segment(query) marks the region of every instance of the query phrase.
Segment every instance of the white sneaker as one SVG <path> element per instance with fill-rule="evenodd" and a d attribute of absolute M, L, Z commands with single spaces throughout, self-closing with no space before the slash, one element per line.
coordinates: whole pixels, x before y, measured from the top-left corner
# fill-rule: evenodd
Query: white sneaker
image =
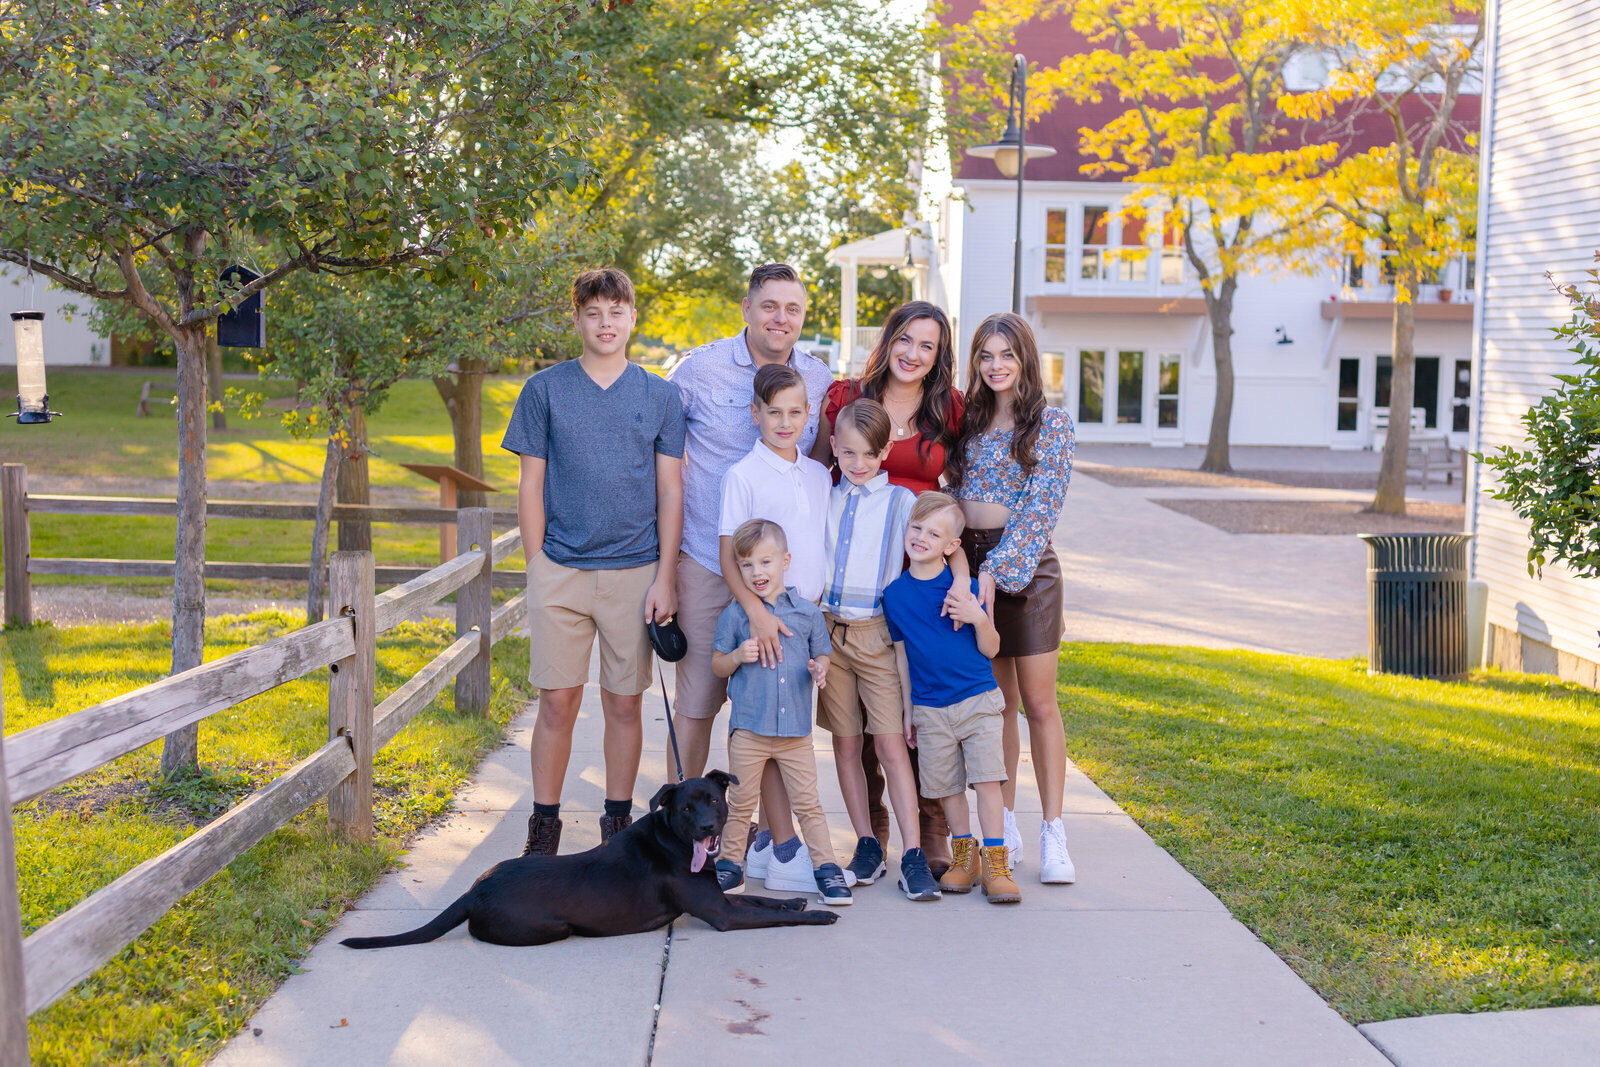
<path fill-rule="evenodd" d="M 1004 821 L 1003 836 L 1008 849 L 1008 856 L 1010 865 L 1013 870 L 1018 868 L 1023 858 L 1023 842 L 1016 821 L 1014 812 L 1007 807 L 1003 812 Z"/>
<path fill-rule="evenodd" d="M 1040 882 L 1048 884 L 1069 884 L 1075 882 L 1075 868 L 1067 848 L 1064 828 L 1061 818 L 1042 824 L 1040 836 Z"/>
<path fill-rule="evenodd" d="M 751 878 L 766 878 L 773 853 L 773 845 L 770 834 L 757 834 L 752 837 L 746 858 L 745 875 Z"/>
<path fill-rule="evenodd" d="M 787 862 L 777 859 L 773 849 L 766 850 L 770 861 L 763 876 L 765 889 L 784 892 L 817 894 L 818 890 L 811 855 L 802 841 L 793 857 Z"/>

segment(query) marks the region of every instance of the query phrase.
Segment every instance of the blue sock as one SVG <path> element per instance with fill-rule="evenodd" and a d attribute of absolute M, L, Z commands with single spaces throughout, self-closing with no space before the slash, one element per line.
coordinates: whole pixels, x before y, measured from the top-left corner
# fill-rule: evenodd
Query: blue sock
<path fill-rule="evenodd" d="M 613 817 L 621 817 L 630 815 L 632 807 L 632 802 L 631 798 L 620 800 L 604 798 L 604 814 Z"/>
<path fill-rule="evenodd" d="M 772 836 L 769 830 L 765 829 L 761 829 L 757 833 L 751 846 L 751 850 L 760 850 L 772 847 Z"/>
<path fill-rule="evenodd" d="M 800 847 L 800 840 L 797 836 L 774 845 L 774 858 L 780 862 L 788 862 L 794 859 Z"/>
<path fill-rule="evenodd" d="M 1004 845 L 1005 841 L 1003 837 L 991 839 L 986 837 L 982 839 L 984 847 L 992 847 Z"/>
<path fill-rule="evenodd" d="M 953 835 L 953 839 L 959 840 L 964 839 L 972 839 L 973 835 L 969 833 L 967 834 Z"/>

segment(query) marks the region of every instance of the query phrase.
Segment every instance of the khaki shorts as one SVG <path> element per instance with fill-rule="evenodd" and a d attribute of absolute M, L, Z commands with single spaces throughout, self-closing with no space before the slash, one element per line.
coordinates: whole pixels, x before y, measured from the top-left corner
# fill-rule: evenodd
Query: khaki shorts
<path fill-rule="evenodd" d="M 644 620 L 644 601 L 657 572 L 657 564 L 613 570 L 582 570 L 554 563 L 541 551 L 529 562 L 527 570 L 528 624 L 531 636 L 529 682 L 540 689 L 564 689 L 587 684 L 591 650 L 598 636 L 600 651 L 600 687 L 617 695 L 631 696 L 643 693 L 651 684 L 652 655 Z"/>
<path fill-rule="evenodd" d="M 1002 740 L 1003 695 L 997 687 L 947 707 L 912 706 L 912 719 L 917 731 L 917 754 L 921 795 L 936 798 L 959 794 L 969 785 L 1007 779 Z"/>
<path fill-rule="evenodd" d="M 685 553 L 680 553 L 677 575 L 677 620 L 687 639 L 688 654 L 676 664 L 674 713 L 688 718 L 709 719 L 717 715 L 726 701 L 727 679 L 717 677 L 712 669 L 713 640 L 720 614 L 732 600 L 732 594 L 723 578 L 709 570 Z"/>
<path fill-rule="evenodd" d="M 857 736 L 865 732 L 872 735 L 901 733 L 903 729 L 903 702 L 896 656 L 883 615 L 863 620 L 843 620 L 825 612 L 825 618 L 833 648 L 825 686 L 820 692 L 816 719 L 817 725 L 838 736 Z"/>

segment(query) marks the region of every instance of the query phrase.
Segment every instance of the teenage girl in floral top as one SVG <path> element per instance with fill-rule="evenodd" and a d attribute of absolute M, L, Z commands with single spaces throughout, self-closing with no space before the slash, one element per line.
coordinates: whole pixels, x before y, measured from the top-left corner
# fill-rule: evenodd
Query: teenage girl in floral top
<path fill-rule="evenodd" d="M 1045 883 L 1071 883 L 1075 878 L 1061 819 L 1066 761 L 1064 731 L 1055 687 L 1064 608 L 1060 564 L 1050 542 L 1067 491 L 1074 449 L 1074 428 L 1066 411 L 1045 406 L 1039 355 L 1031 327 L 1019 316 L 1001 312 L 982 321 L 973 338 L 963 419 L 946 475 L 968 521 L 962 541 L 986 602 L 993 598 L 993 616 L 1001 641 L 993 671 L 1006 700 L 1004 747 L 1009 778 L 1004 787 L 1006 836 L 1014 864 L 1021 858 L 1022 842 L 1013 816 L 1021 735 L 1015 714 L 1019 704 L 1028 716 L 1031 751 L 1041 799 L 1040 878 Z"/>

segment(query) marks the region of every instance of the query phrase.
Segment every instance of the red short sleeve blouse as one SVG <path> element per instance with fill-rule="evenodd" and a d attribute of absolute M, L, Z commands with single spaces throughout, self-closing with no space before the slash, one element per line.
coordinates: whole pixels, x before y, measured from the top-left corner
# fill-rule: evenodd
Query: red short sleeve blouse
<path fill-rule="evenodd" d="M 921 433 L 916 436 L 894 440 L 883 465 L 891 483 L 903 486 L 918 494 L 939 488 L 939 479 L 944 470 L 946 454 L 943 445 L 934 443 L 925 449 L 921 448 Z M 861 395 L 860 379 L 836 380 L 829 388 L 825 403 L 825 411 L 830 427 L 835 423 L 840 409 Z M 964 397 L 958 390 L 950 389 L 952 427 L 958 430 L 964 407 Z M 838 481 L 838 469 L 836 464 L 833 469 L 834 481 Z"/>

